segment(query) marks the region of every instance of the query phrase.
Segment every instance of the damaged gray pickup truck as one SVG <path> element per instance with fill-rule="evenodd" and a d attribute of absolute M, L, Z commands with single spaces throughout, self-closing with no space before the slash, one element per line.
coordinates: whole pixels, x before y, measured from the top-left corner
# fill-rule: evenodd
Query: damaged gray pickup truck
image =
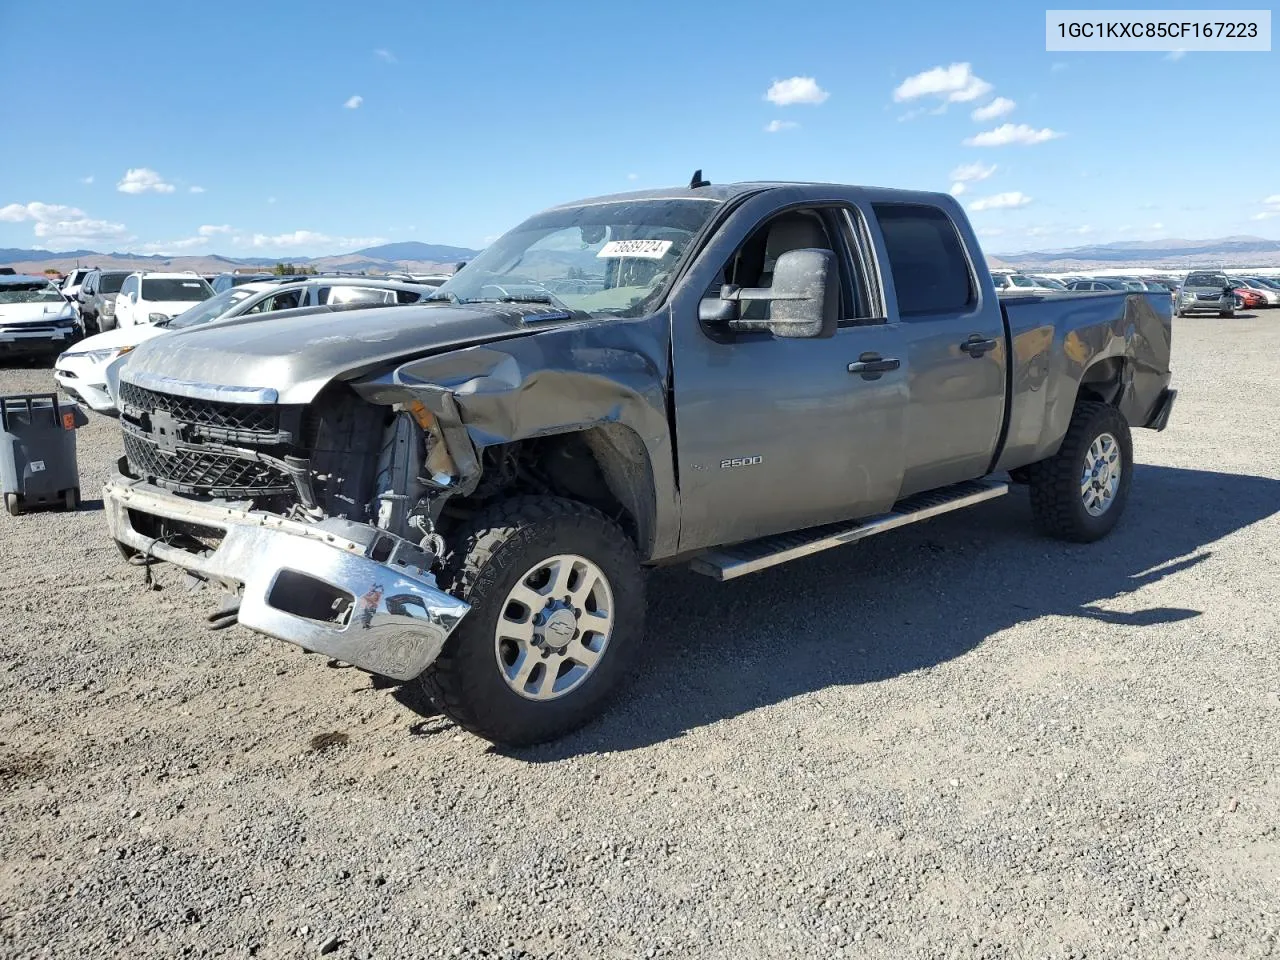
<path fill-rule="evenodd" d="M 1111 531 L 1125 506 L 1133 471 L 1130 428 L 1163 429 L 1171 413 L 1169 297 L 1125 291 L 998 299 L 963 210 L 949 195 L 821 184 L 706 184 L 698 175 L 688 188 L 626 194 L 567 204 L 532 216 L 476 257 L 424 304 L 198 328 L 151 340 L 134 351 L 114 382 L 126 454 L 104 497 L 112 537 L 135 563 L 171 562 L 226 593 L 211 622 L 239 624 L 390 679 L 418 684 L 437 707 L 464 727 L 496 742 L 521 745 L 560 736 L 599 713 L 644 643 L 644 566 L 679 561 L 722 581 L 998 496 L 1025 483 L 1039 528 L 1067 540 L 1092 541 Z"/>

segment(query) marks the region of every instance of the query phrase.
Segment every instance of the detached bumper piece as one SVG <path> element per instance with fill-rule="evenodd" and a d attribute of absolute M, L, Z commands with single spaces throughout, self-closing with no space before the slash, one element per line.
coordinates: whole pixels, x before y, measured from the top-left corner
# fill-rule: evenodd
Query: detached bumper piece
<path fill-rule="evenodd" d="M 125 547 L 170 563 L 242 594 L 237 619 L 248 628 L 374 673 L 400 680 L 413 679 L 437 658 L 450 633 L 470 608 L 468 604 L 440 590 L 429 571 L 430 557 L 413 543 L 368 525 L 333 519 L 310 525 L 271 514 L 225 507 L 179 497 L 144 482 L 117 475 L 104 486 L 104 504 L 112 537 Z"/>

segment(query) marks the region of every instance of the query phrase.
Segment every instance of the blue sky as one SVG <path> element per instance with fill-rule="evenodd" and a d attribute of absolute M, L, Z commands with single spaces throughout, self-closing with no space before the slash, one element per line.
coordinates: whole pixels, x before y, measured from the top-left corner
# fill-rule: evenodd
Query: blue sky
<path fill-rule="evenodd" d="M 277 1 L 200 6 L 124 3 L 5 4 L 0 11 L 0 96 L 0 246 L 277 256 L 331 254 L 386 240 L 418 240 L 478 247 L 540 208 L 576 197 L 686 182 L 697 166 L 712 180 L 813 179 L 939 190 L 952 189 L 958 168 L 970 167 L 960 195 L 991 252 L 1120 240 L 1253 234 L 1280 238 L 1280 64 L 1275 53 L 1046 53 L 1043 4 L 902 2 L 878 6 L 841 2 L 644 2 L 324 4 Z M 987 140 L 1030 139 L 1040 142 L 965 145 L 984 132 Z"/>

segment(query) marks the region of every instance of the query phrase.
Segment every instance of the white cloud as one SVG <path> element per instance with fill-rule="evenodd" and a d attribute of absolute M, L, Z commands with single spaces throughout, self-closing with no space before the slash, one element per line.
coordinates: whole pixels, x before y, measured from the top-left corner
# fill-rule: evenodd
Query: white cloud
<path fill-rule="evenodd" d="M 80 179 L 80 183 L 87 185 L 93 185 L 95 178 L 93 174 L 87 176 Z"/>
<path fill-rule="evenodd" d="M 1018 191 L 1012 191 L 993 195 L 976 200 L 970 205 L 970 209 L 974 211 L 1001 209 L 1011 209 L 1026 206 L 1032 202 L 1032 198 Z"/>
<path fill-rule="evenodd" d="M 167 254 L 190 250 L 205 245 L 209 242 L 206 236 L 196 236 L 176 240 L 161 242 L 149 242 L 142 245 L 142 251 L 146 253 L 161 254 Z"/>
<path fill-rule="evenodd" d="M 627 173 L 627 180 L 632 181 L 638 180 L 639 176 L 637 173 Z"/>
<path fill-rule="evenodd" d="M 981 238 L 997 237 L 1003 235 L 1006 231 L 1001 228 L 982 228 L 975 231 L 977 235 Z"/>
<path fill-rule="evenodd" d="M 775 133 L 790 129 L 798 128 L 799 124 L 793 121 L 787 121 L 774 119 L 764 127 L 764 131 L 770 133 Z"/>
<path fill-rule="evenodd" d="M 998 168 L 996 164 L 986 165 L 980 162 L 974 162 L 960 165 L 951 171 L 950 177 L 953 181 L 970 182 L 982 181 L 993 175 Z"/>
<path fill-rule="evenodd" d="M 269 204 L 274 204 L 277 202 L 277 198 L 273 196 L 268 197 L 266 202 Z"/>
<path fill-rule="evenodd" d="M 357 109 L 363 104 L 363 97 L 358 95 L 353 95 L 344 102 L 343 106 L 347 109 Z"/>
<path fill-rule="evenodd" d="M 1028 125 L 1006 123 L 992 130 L 980 133 L 963 141 L 966 146 L 995 147 L 1015 144 L 1032 145 L 1063 136 L 1063 134 L 1048 128 L 1036 129 Z"/>
<path fill-rule="evenodd" d="M 1280 217 L 1280 210 L 1271 210 L 1269 211 L 1262 211 L 1251 215 L 1249 220 L 1256 221 L 1262 221 L 1278 217 Z"/>
<path fill-rule="evenodd" d="M 1163 230 L 1165 225 L 1161 222 L 1157 222 L 1150 225 L 1149 229 L 1154 231 Z"/>
<path fill-rule="evenodd" d="M 83 245 L 91 243 L 129 239 L 127 228 L 122 224 L 90 218 L 81 209 L 64 205 L 31 202 L 26 204 L 12 203 L 0 208 L 0 221 L 13 222 L 33 222 L 33 235 L 40 240 L 52 240 L 64 245 Z"/>
<path fill-rule="evenodd" d="M 335 237 L 308 230 L 296 230 L 290 233 L 276 235 L 254 234 L 251 240 L 252 246 L 260 248 L 267 247 L 334 247 L 355 248 L 373 245 L 385 242 L 385 238 L 377 237 Z"/>
<path fill-rule="evenodd" d="M 1057 73 L 1062 72 L 1068 69 L 1068 64 L 1064 62 L 1055 62 L 1051 65 L 1050 72 L 1053 73 Z"/>
<path fill-rule="evenodd" d="M 946 67 L 938 66 L 909 77 L 894 90 L 893 97 L 896 102 L 908 101 L 927 96 L 937 96 L 948 102 L 969 102 L 980 98 L 993 90 L 992 85 L 973 74 L 970 63 L 952 63 Z"/>
<path fill-rule="evenodd" d="M 189 192 L 193 194 L 201 194 L 206 192 L 202 186 L 194 185 L 189 187 Z"/>
<path fill-rule="evenodd" d="M 783 80 L 774 81 L 765 94 L 765 99 L 780 107 L 797 104 L 819 105 L 828 99 L 829 93 L 821 88 L 813 77 L 796 76 Z"/>
<path fill-rule="evenodd" d="M 12 203 L 0 208 L 0 221 L 17 222 L 32 220 L 39 222 L 48 222 L 62 218 L 84 217 L 84 212 L 80 209 L 63 205 L 47 204 L 40 202 L 32 202 L 25 204 Z"/>
<path fill-rule="evenodd" d="M 897 118 L 897 122 L 908 122 L 928 112 L 921 108 L 908 110 L 908 111 Z"/>
<path fill-rule="evenodd" d="M 1273 194 L 1263 199 L 1262 204 L 1270 206 L 1280 206 L 1280 194 Z"/>
<path fill-rule="evenodd" d="M 373 51 L 375 57 L 387 63 L 393 64 L 398 62 L 397 58 L 390 50 L 383 48 L 378 48 Z"/>
<path fill-rule="evenodd" d="M 967 188 L 965 183 L 961 181 L 957 181 L 951 185 L 950 192 L 953 196 L 959 196 L 965 192 Z"/>
<path fill-rule="evenodd" d="M 1180 60 L 1185 56 L 1187 51 L 1184 49 L 1177 49 L 1168 52 L 1163 59 L 1172 62 L 1176 62 Z"/>
<path fill-rule="evenodd" d="M 222 234 L 228 234 L 233 232 L 233 226 L 225 225 L 203 225 L 199 227 L 197 233 L 203 237 L 209 237 Z"/>
<path fill-rule="evenodd" d="M 167 194 L 175 192 L 175 187 L 171 184 L 164 181 L 160 174 L 153 170 L 145 168 L 129 168 L 117 185 L 117 191 L 129 194 L 139 194 L 147 192 L 163 193 Z"/>
<path fill-rule="evenodd" d="M 971 112 L 971 118 L 977 121 L 988 121 L 1006 115 L 1014 109 L 1017 104 L 1011 98 L 997 97 L 986 105 L 978 108 Z"/>

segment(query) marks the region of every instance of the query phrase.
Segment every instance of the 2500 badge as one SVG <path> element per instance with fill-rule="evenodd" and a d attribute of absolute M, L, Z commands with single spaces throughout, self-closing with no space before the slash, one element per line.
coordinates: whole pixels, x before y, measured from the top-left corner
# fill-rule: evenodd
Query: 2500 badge
<path fill-rule="evenodd" d="M 763 456 L 753 456 L 751 457 L 745 457 L 724 459 L 720 461 L 720 469 L 738 467 L 762 464 Z"/>

